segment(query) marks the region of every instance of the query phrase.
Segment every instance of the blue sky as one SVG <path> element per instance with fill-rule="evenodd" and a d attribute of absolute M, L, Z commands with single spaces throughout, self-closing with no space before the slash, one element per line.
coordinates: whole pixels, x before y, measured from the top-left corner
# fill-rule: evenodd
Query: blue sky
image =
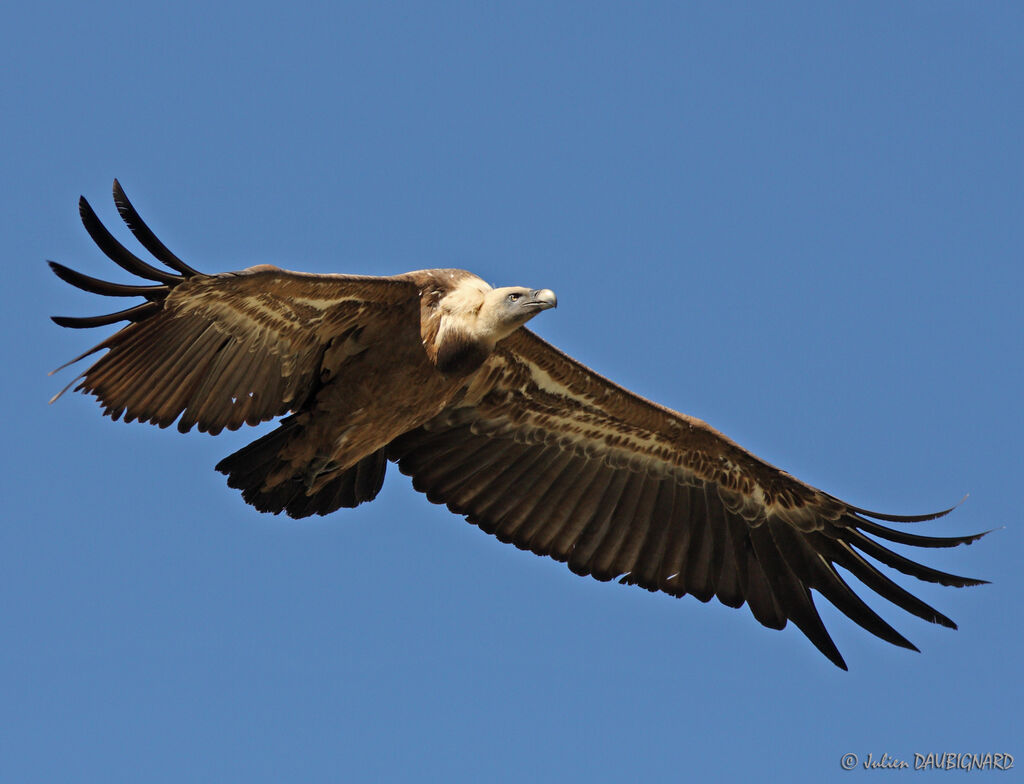
<path fill-rule="evenodd" d="M 1024 11 L 1015 3 L 720 4 L 716 3 L 315 4 L 292 10 L 261 4 L 40 3 L 9 10 L 0 34 L 2 155 L 4 469 L 0 557 L 0 778 L 4 781 L 600 781 L 726 779 L 875 780 L 894 773 L 840 770 L 841 754 L 1013 753 L 1023 765 L 1021 609 L 1024 175 Z M 465 266 L 495 284 L 554 288 L 560 306 L 532 323 L 542 336 L 630 389 L 707 421 L 759 455 L 853 504 L 898 513 L 930 511 L 970 498 L 929 533 L 1000 529 L 973 547 L 923 554 L 929 565 L 992 580 L 993 585 L 961 590 L 902 581 L 961 625 L 954 633 L 873 602 L 923 653 L 904 652 L 874 638 L 819 602 L 851 672 L 838 671 L 793 628 L 768 632 L 742 611 L 576 578 L 561 565 L 504 546 L 417 494 L 393 468 L 380 498 L 358 509 L 303 523 L 255 513 L 212 467 L 258 431 L 211 437 L 110 422 L 82 395 L 45 403 L 71 376 L 45 373 L 99 339 L 51 325 L 49 314 L 94 315 L 98 303 L 50 275 L 44 259 L 122 280 L 77 223 L 80 192 L 125 242 L 108 194 L 115 175 L 158 236 L 195 268 L 218 272 L 263 263 L 316 272 L 391 274 L 424 267 Z"/>

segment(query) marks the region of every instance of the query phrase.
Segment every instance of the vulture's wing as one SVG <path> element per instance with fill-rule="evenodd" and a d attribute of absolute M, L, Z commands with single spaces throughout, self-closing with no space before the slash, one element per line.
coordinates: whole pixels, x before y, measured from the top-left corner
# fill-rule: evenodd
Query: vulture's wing
<path fill-rule="evenodd" d="M 604 580 L 614 579 L 679 596 L 689 593 L 705 603 L 713 596 L 732 608 L 747 603 L 756 619 L 767 627 L 783 628 L 790 619 L 837 666 L 846 666 L 814 607 L 812 588 L 864 628 L 892 644 L 917 649 L 863 602 L 836 570 L 839 565 L 883 597 L 920 618 L 954 628 L 956 624 L 882 574 L 866 556 L 922 580 L 960 587 L 984 582 L 939 572 L 898 555 L 868 536 L 919 547 L 948 547 L 973 541 L 981 535 L 939 538 L 893 530 L 867 518 L 903 524 L 936 518 L 947 512 L 913 517 L 880 514 L 853 507 L 760 460 L 702 422 L 654 404 L 613 384 L 522 328 L 504 341 L 469 385 L 461 401 L 424 426 L 392 443 L 388 454 L 413 481 L 414 487 L 499 539 L 567 563 L 574 572 Z"/>
<path fill-rule="evenodd" d="M 108 232 L 84 198 L 80 200 L 80 213 L 87 231 L 108 257 L 128 272 L 150 281 L 155 285 L 123 285 L 92 278 L 51 261 L 50 265 L 61 279 L 88 292 L 117 297 L 145 297 L 145 302 L 112 314 L 94 317 L 53 317 L 56 324 L 76 328 L 103 326 L 122 321 L 132 322 L 71 362 L 105 349 L 109 350 L 77 378 L 77 389 L 95 395 L 114 419 L 149 421 L 164 428 L 180 417 L 177 428 L 184 433 L 194 426 L 214 434 L 246 424 L 254 424 L 300 408 L 321 381 L 325 351 L 368 328 L 384 328 L 391 323 L 416 323 L 418 304 L 415 287 L 409 282 L 386 278 L 294 273 L 267 266 L 209 276 L 197 272 L 172 254 L 142 221 L 115 180 L 114 196 L 119 212 L 142 245 L 170 270 L 156 267 L 135 256 Z"/>

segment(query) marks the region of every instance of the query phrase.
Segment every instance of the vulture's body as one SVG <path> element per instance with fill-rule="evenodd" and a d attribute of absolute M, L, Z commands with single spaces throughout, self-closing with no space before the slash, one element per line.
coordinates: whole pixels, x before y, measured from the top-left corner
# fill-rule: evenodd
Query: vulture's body
<path fill-rule="evenodd" d="M 213 433 L 286 415 L 275 430 L 223 460 L 217 467 L 258 510 L 303 517 L 371 501 L 380 489 L 389 460 L 413 478 L 414 487 L 505 542 L 567 562 L 572 571 L 708 601 L 713 595 L 731 607 L 747 603 L 758 622 L 777 629 L 791 619 L 837 666 L 846 667 L 813 606 L 812 588 L 869 631 L 898 646 L 914 647 L 858 597 L 834 568 L 840 565 L 879 595 L 921 618 L 955 628 L 954 623 L 885 576 L 865 556 L 922 580 L 960 586 L 981 582 L 931 569 L 889 550 L 875 538 L 924 547 L 947 547 L 974 541 L 979 535 L 941 538 L 908 533 L 875 522 L 913 523 L 944 515 L 895 516 L 853 507 L 762 461 L 702 422 L 636 397 L 560 352 L 521 326 L 538 312 L 556 305 L 552 291 L 492 287 L 462 270 L 426 270 L 385 278 L 294 273 L 267 266 L 214 275 L 200 274 L 172 254 L 146 227 L 115 181 L 114 195 L 119 211 L 142 245 L 170 270 L 145 263 L 113 239 L 83 199 L 81 213 L 89 234 L 113 261 L 155 285 L 122 285 L 91 278 L 50 262 L 58 276 L 86 291 L 113 296 L 143 296 L 145 303 L 108 316 L 54 319 L 63 326 L 88 327 L 131 322 L 78 359 L 108 349 L 81 377 L 77 388 L 97 396 L 109 416 Z"/>

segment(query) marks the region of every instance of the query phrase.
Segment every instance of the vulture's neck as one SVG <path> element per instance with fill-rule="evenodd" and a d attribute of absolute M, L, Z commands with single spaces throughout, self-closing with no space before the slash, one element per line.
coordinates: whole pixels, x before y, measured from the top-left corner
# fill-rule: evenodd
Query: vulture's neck
<path fill-rule="evenodd" d="M 504 329 L 487 306 L 486 294 L 491 287 L 475 276 L 464 280 L 446 292 L 434 292 L 435 296 L 423 302 L 423 343 L 429 358 L 441 372 L 447 375 L 465 375 L 477 370 L 492 352 L 497 342 L 509 334 L 509 330 Z"/>

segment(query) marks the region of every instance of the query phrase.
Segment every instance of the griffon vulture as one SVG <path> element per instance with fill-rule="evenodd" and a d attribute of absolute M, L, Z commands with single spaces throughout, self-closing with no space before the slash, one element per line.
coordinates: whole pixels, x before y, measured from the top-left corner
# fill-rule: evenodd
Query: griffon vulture
<path fill-rule="evenodd" d="M 701 421 L 632 394 L 569 357 L 522 326 L 557 302 L 552 290 L 517 287 L 493 288 L 470 272 L 452 269 L 425 270 L 388 277 L 303 274 L 263 265 L 236 272 L 204 275 L 178 258 L 148 229 L 115 180 L 113 190 L 117 210 L 137 239 L 166 269 L 137 258 L 107 231 L 83 197 L 78 205 L 86 230 L 110 260 L 153 285 L 106 283 L 50 261 L 59 278 L 85 291 L 115 297 L 142 297 L 144 302 L 105 316 L 53 318 L 63 327 L 82 328 L 130 322 L 74 361 L 107 350 L 71 384 L 97 398 L 108 416 L 215 434 L 286 415 L 275 430 L 222 460 L 216 467 L 257 510 L 300 518 L 370 501 L 379 493 L 390 460 L 426 495 L 501 540 L 566 563 L 573 572 L 708 602 L 713 597 L 736 609 L 746 603 L 759 623 L 778 630 L 791 620 L 837 667 L 847 667 L 815 609 L 812 588 L 868 631 L 895 645 L 917 649 L 860 599 L 835 568 L 842 567 L 881 597 L 928 621 L 956 629 L 951 620 L 889 579 L 869 559 L 925 581 L 960 587 L 984 582 L 938 571 L 897 554 L 877 540 L 932 549 L 971 543 L 980 535 L 935 538 L 881 525 L 928 521 L 949 512 L 911 516 L 875 513 L 840 501 L 758 458 Z"/>

